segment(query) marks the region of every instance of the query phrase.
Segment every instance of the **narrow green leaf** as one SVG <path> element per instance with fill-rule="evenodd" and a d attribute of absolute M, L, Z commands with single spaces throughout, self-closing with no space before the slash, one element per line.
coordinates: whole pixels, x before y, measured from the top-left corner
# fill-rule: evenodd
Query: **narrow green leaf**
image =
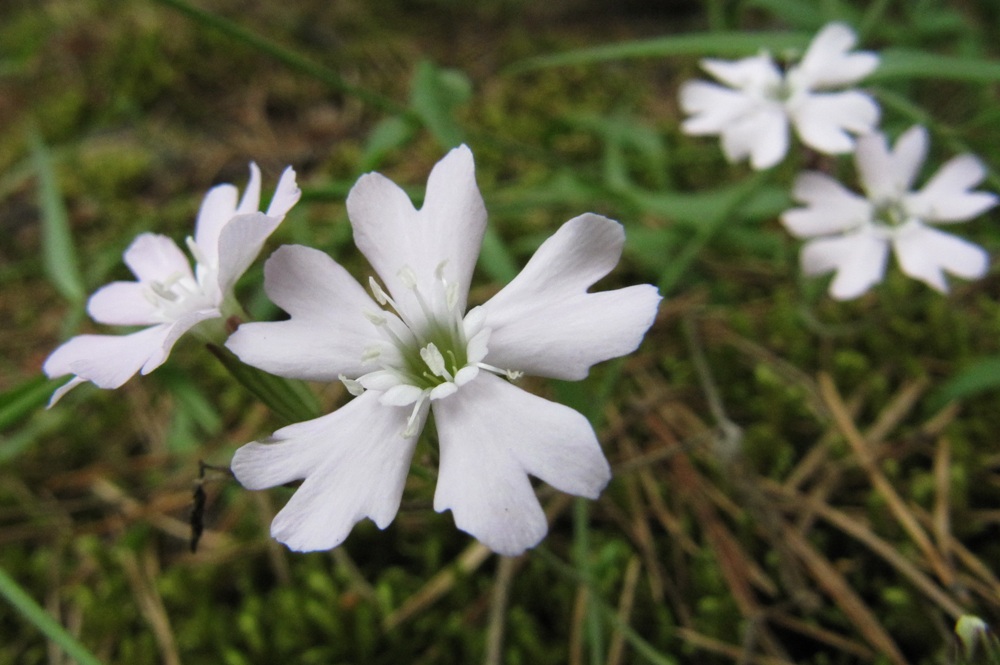
<path fill-rule="evenodd" d="M 722 32 L 688 34 L 641 40 L 636 40 L 576 50 L 545 56 L 529 58 L 513 64 L 507 69 L 507 73 L 513 74 L 532 70 L 566 66 L 586 65 L 635 58 L 656 58 L 684 56 L 736 57 L 756 54 L 763 48 L 778 53 L 788 50 L 802 50 L 809 42 L 811 35 L 803 33 L 775 32 Z"/>
<path fill-rule="evenodd" d="M 899 49 L 887 49 L 880 53 L 881 60 L 878 68 L 867 78 L 866 82 L 906 79 L 927 78 L 976 82 L 994 83 L 1000 81 L 1000 60 L 981 59 L 944 55 L 925 52 Z"/>
<path fill-rule="evenodd" d="M 303 382 L 281 378 L 244 364 L 229 349 L 209 343 L 208 349 L 215 355 L 234 378 L 256 396 L 280 418 L 289 423 L 301 422 L 319 417 L 322 413 L 318 400 Z"/>
<path fill-rule="evenodd" d="M 75 252 L 68 219 L 52 163 L 50 152 L 40 136 L 36 133 L 32 133 L 31 138 L 32 155 L 38 179 L 39 206 L 41 211 L 43 236 L 42 243 L 45 272 L 52 284 L 61 295 L 73 303 L 82 303 L 86 295 Z"/>
<path fill-rule="evenodd" d="M 944 383 L 934 392 L 929 401 L 932 409 L 938 409 L 951 401 L 971 397 L 986 392 L 1000 390 L 1000 356 L 991 356 L 977 359 L 971 364 L 965 367 Z"/>
<path fill-rule="evenodd" d="M 358 165 L 358 171 L 365 172 L 378 168 L 388 154 L 411 141 L 415 133 L 415 124 L 410 120 L 401 116 L 391 116 L 378 123 L 370 133 Z"/>
<path fill-rule="evenodd" d="M 80 665 L 101 665 L 100 661 L 94 656 L 28 594 L 0 567 L 0 593 L 26 620 L 37 628 L 49 639 L 60 647 L 66 654 Z"/>
<path fill-rule="evenodd" d="M 59 382 L 53 382 L 40 374 L 27 380 L 0 394 L 0 431 L 13 427 L 35 412 L 46 403 Z"/>
<path fill-rule="evenodd" d="M 464 133 L 455 118 L 455 111 L 472 97 L 472 84 L 463 73 L 457 70 L 439 68 L 429 61 L 422 61 L 418 65 L 413 78 L 411 89 L 411 107 L 443 149 L 449 149 L 464 142 Z"/>

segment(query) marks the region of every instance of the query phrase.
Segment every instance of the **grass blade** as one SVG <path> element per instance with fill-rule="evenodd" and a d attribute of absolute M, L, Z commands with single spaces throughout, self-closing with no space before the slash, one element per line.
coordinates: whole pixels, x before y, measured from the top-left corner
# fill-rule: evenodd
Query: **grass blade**
<path fill-rule="evenodd" d="M 735 57 L 752 55 L 763 49 L 779 52 L 791 49 L 802 50 L 812 37 L 804 33 L 776 32 L 725 32 L 721 33 L 699 33 L 670 36 L 645 40 L 635 40 L 529 58 L 515 63 L 506 70 L 510 74 L 555 67 L 584 65 L 635 58 L 657 58 L 679 56 Z"/>
<path fill-rule="evenodd" d="M 881 61 L 879 66 L 865 81 L 875 81 L 903 79 L 928 78 L 990 83 L 1000 81 L 1000 61 L 994 60 L 960 57 L 917 51 L 897 49 L 888 49 L 880 53 Z"/>
<path fill-rule="evenodd" d="M 101 662 L 82 645 L 61 625 L 18 585 L 4 570 L 0 567 L 0 594 L 28 621 L 36 627 L 49 639 L 58 645 L 63 651 L 80 665 L 101 665 Z"/>
<path fill-rule="evenodd" d="M 52 164 L 51 153 L 38 133 L 31 133 L 31 147 L 33 160 L 38 179 L 38 192 L 42 221 L 43 240 L 42 244 L 45 272 L 57 291 L 68 300 L 77 304 L 82 303 L 86 295 L 78 264 L 70 231 L 68 218 Z"/>

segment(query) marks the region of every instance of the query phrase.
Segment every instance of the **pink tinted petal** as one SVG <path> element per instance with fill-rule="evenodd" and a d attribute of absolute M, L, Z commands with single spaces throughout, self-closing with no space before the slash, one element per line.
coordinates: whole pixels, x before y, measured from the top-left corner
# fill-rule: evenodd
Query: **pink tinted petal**
<path fill-rule="evenodd" d="M 271 217 L 259 212 L 235 216 L 223 227 L 218 242 L 218 280 L 219 292 L 223 297 L 230 292 L 237 281 L 256 258 L 266 240 L 282 221 L 281 217 Z"/>
<path fill-rule="evenodd" d="M 682 85 L 679 96 L 682 109 L 693 116 L 683 122 L 682 129 L 685 133 L 693 135 L 712 135 L 720 133 L 733 122 L 753 109 L 755 102 L 745 94 L 706 81 L 688 81 Z"/>
<path fill-rule="evenodd" d="M 804 238 L 831 234 L 856 228 L 870 221 L 872 213 L 871 206 L 867 200 L 848 190 L 830 176 L 816 172 L 805 172 L 798 176 L 793 186 L 792 198 L 809 206 L 788 210 L 781 215 L 781 221 L 788 231 L 797 237 Z"/>
<path fill-rule="evenodd" d="M 996 205 L 998 200 L 997 195 L 986 192 L 974 192 L 969 190 L 981 182 L 985 175 L 985 169 L 981 161 L 971 155 L 961 155 L 946 162 L 919 192 L 907 196 L 903 202 L 908 213 L 925 221 L 940 222 L 959 222 L 966 221 L 982 213 Z"/>
<path fill-rule="evenodd" d="M 143 282 L 154 281 L 164 282 L 179 276 L 194 279 L 189 261 L 173 240 L 163 235 L 149 233 L 145 233 L 138 236 L 124 252 L 124 262 L 138 279 Z"/>
<path fill-rule="evenodd" d="M 855 233 L 850 235 L 831 238 L 821 238 L 809 241 L 803 248 L 800 256 L 803 272 L 808 275 L 817 275 L 836 270 L 836 275 L 830 287 L 831 296 L 839 300 L 848 300 L 859 296 L 883 279 L 888 250 L 888 242 L 868 233 Z"/>
<path fill-rule="evenodd" d="M 340 374 L 355 377 L 374 368 L 362 363 L 362 356 L 367 347 L 380 337 L 374 325 L 364 316 L 364 312 L 381 312 L 379 308 L 350 274 L 323 252 L 307 247 L 286 245 L 275 251 L 265 265 L 265 290 L 272 301 L 292 316 L 288 321 L 243 324 L 227 341 L 226 346 L 246 363 L 281 376 L 321 381 L 335 381 Z"/>
<path fill-rule="evenodd" d="M 102 324 L 130 326 L 138 325 L 145 326 L 159 323 L 156 316 L 156 309 L 146 295 L 147 286 L 137 282 L 113 282 L 102 287 L 88 299 L 87 310 L 92 319 Z"/>
<path fill-rule="evenodd" d="M 704 70 L 720 81 L 734 88 L 741 89 L 751 88 L 757 90 L 768 88 L 775 88 L 781 83 L 782 75 L 769 54 L 763 53 L 758 55 L 734 61 L 730 61 L 715 59 L 703 59 L 700 64 Z"/>
<path fill-rule="evenodd" d="M 118 388 L 139 371 L 152 355 L 157 353 L 170 331 L 170 324 L 161 324 L 127 335 L 82 335 L 72 338 L 59 347 L 48 357 L 43 366 L 43 370 L 50 379 L 71 374 L 105 389 Z"/>
<path fill-rule="evenodd" d="M 873 130 L 877 123 L 880 114 L 879 107 L 869 95 L 855 91 L 813 94 L 802 100 L 791 110 L 793 121 L 796 131 L 803 143 L 821 152 L 828 154 L 839 154 L 852 151 L 855 147 L 855 141 L 851 134 L 865 134 Z"/>
<path fill-rule="evenodd" d="M 948 286 L 944 271 L 967 279 L 983 277 L 988 268 L 988 255 L 984 249 L 977 245 L 958 237 L 918 223 L 909 223 L 893 237 L 893 248 L 897 259 L 903 272 L 909 276 L 922 281 L 941 292 L 947 292 Z"/>
<path fill-rule="evenodd" d="M 410 462 L 418 435 L 407 438 L 401 436 L 411 409 L 379 405 L 377 392 L 368 391 L 329 415 L 278 430 L 269 442 L 252 442 L 236 451 L 232 463 L 233 474 L 248 489 L 260 489 L 304 479 L 287 504 L 277 515 L 270 526 L 272 536 L 296 552 L 332 549 L 343 542 L 355 524 L 367 517 L 383 530 L 392 521 L 398 510 Z"/>
<path fill-rule="evenodd" d="M 771 104 L 737 120 L 722 132 L 722 148 L 729 162 L 735 162 L 749 156 L 753 168 L 758 170 L 772 167 L 779 163 L 786 154 L 788 146 L 788 120 L 783 109 L 778 104 Z"/>
<path fill-rule="evenodd" d="M 595 499 L 610 479 L 610 469 L 589 422 L 577 411 L 530 394 L 485 371 L 452 397 L 434 402 L 432 406 L 439 435 L 441 460 L 434 505 L 436 511 L 452 510 L 457 527 L 469 533 L 499 554 L 514 556 L 537 544 L 547 532 L 547 522 L 527 476 L 532 475 L 563 491 Z"/>
<path fill-rule="evenodd" d="M 283 218 L 287 213 L 298 201 L 301 197 L 302 193 L 296 182 L 296 173 L 293 168 L 289 166 L 283 172 L 277 185 L 276 190 L 266 213 L 270 217 Z"/>
<path fill-rule="evenodd" d="M 789 77 L 797 83 L 813 89 L 839 87 L 856 83 L 876 69 L 879 62 L 878 56 L 869 52 L 847 53 L 856 45 L 856 35 L 848 25 L 841 23 L 830 23 L 819 32 L 811 43 L 799 64 L 790 72 Z"/>
<path fill-rule="evenodd" d="M 561 379 L 580 379 L 586 376 L 592 364 L 634 351 L 655 318 L 660 298 L 655 287 L 644 285 L 597 293 L 587 293 L 587 289 L 612 270 L 619 260 L 624 240 L 624 230 L 619 223 L 594 214 L 586 214 L 568 221 L 550 238 L 542 244 L 520 274 L 482 307 L 486 313 L 484 326 L 491 329 L 486 362 L 497 367 Z"/>
<path fill-rule="evenodd" d="M 404 267 L 413 271 L 420 286 L 438 282 L 434 272 L 444 263 L 444 276 L 449 282 L 458 284 L 458 309 L 464 309 L 472 273 L 479 251 L 486 223 L 486 211 L 476 183 L 473 158 L 470 149 L 464 145 L 454 149 L 436 164 L 429 177 L 424 206 L 419 212 L 415 210 L 406 194 L 391 181 L 377 173 L 362 175 L 349 194 L 346 207 L 354 230 L 355 241 L 406 316 L 419 325 L 425 318 L 411 290 L 400 280 L 399 273 Z"/>

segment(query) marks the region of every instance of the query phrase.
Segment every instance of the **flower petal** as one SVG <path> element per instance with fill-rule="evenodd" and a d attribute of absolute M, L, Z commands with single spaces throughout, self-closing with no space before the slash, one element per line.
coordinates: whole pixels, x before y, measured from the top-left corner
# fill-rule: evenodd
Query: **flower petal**
<path fill-rule="evenodd" d="M 799 208 L 788 210 L 781 215 L 781 222 L 790 233 L 801 238 L 832 234 L 856 228 L 870 221 L 872 214 L 871 204 L 865 199 L 847 189 L 828 175 L 817 172 L 804 172 L 797 177 L 793 186 L 792 199 L 807 204 L 807 208 Z"/>
<path fill-rule="evenodd" d="M 266 213 L 270 217 L 275 217 L 283 219 L 287 213 L 298 201 L 301 197 L 302 193 L 296 182 L 296 173 L 293 168 L 289 166 L 283 171 L 273 196 Z M 255 212 L 255 209 L 247 212 Z"/>
<path fill-rule="evenodd" d="M 537 544 L 547 532 L 546 520 L 528 477 L 528 473 L 567 493 L 596 498 L 610 479 L 610 469 L 590 424 L 580 413 L 526 392 L 485 371 L 480 377 L 464 386 L 456 396 L 432 403 L 440 444 L 440 471 L 433 505 L 436 511 L 452 510 L 457 527 L 469 533 L 498 553 L 513 556 Z"/>
<path fill-rule="evenodd" d="M 107 284 L 96 291 L 88 300 L 87 310 L 92 319 L 100 323 L 111 325 L 133 326 L 137 325 L 144 326 L 153 325 L 160 322 L 156 317 L 156 308 L 146 296 L 146 286 L 138 282 L 120 282 Z"/>
<path fill-rule="evenodd" d="M 718 134 L 739 118 L 751 112 L 757 103 L 744 93 L 712 83 L 697 80 L 685 82 L 680 88 L 679 99 L 683 112 L 693 115 L 682 123 L 682 132 L 692 135 L 711 135 Z"/>
<path fill-rule="evenodd" d="M 225 297 L 259 254 L 266 240 L 282 221 L 282 217 L 272 217 L 259 212 L 234 216 L 222 229 L 218 241 L 218 284 L 220 297 Z"/>
<path fill-rule="evenodd" d="M 925 221 L 938 222 L 961 222 L 966 221 L 984 212 L 997 204 L 998 198 L 995 194 L 984 192 L 974 192 L 969 190 L 979 184 L 985 176 L 985 168 L 979 159 L 971 155 L 961 155 L 946 162 L 920 191 L 904 197 L 904 205 L 908 213 Z"/>
<path fill-rule="evenodd" d="M 847 53 L 856 45 L 856 35 L 848 25 L 841 23 L 829 23 L 813 39 L 800 62 L 789 71 L 789 79 L 796 85 L 804 86 L 811 89 L 839 87 L 856 83 L 876 69 L 879 63 L 878 55 L 868 52 Z"/>
<path fill-rule="evenodd" d="M 355 524 L 368 516 L 382 530 L 392 521 L 398 510 L 412 454 L 426 415 L 425 409 L 415 435 L 406 439 L 401 436 L 411 409 L 384 406 L 378 402 L 379 393 L 372 391 L 359 396 L 337 411 L 317 419 L 289 426 L 275 432 L 270 442 L 251 442 L 236 451 L 232 463 L 233 474 L 248 489 L 262 489 L 304 478 L 302 484 L 272 522 L 271 535 L 295 551 L 314 551 L 334 548 L 343 542 Z"/>
<path fill-rule="evenodd" d="M 707 58 L 700 61 L 702 68 L 718 80 L 736 89 L 759 90 L 774 89 L 780 85 L 782 78 L 780 70 L 767 52 L 734 61 Z"/>
<path fill-rule="evenodd" d="M 897 201 L 911 187 L 924 161 L 928 145 L 928 138 L 925 128 L 915 126 L 904 132 L 897 141 L 894 150 L 889 150 L 886 137 L 881 133 L 875 132 L 860 138 L 858 142 L 855 157 L 855 162 L 861 184 L 871 201 L 882 204 Z"/>
<path fill-rule="evenodd" d="M 486 312 L 485 327 L 491 329 L 486 362 L 497 367 L 561 379 L 582 379 L 594 363 L 629 353 L 637 347 L 655 318 L 660 297 L 653 286 L 643 285 L 599 293 L 586 293 L 589 287 L 612 270 L 619 260 L 624 240 L 624 230 L 618 222 L 589 213 L 568 221 L 550 238 L 542 244 L 520 274 L 482 307 Z"/>
<path fill-rule="evenodd" d="M 984 276 L 988 268 L 988 255 L 982 247 L 958 237 L 919 223 L 911 222 L 898 230 L 893 239 L 893 248 L 897 259 L 903 272 L 909 276 L 922 281 L 941 292 L 947 292 L 948 286 L 943 271 L 968 279 L 974 279 Z"/>
<path fill-rule="evenodd" d="M 414 295 L 398 274 L 407 267 L 415 275 L 418 286 L 438 282 L 436 271 L 444 263 L 444 277 L 458 286 L 457 308 L 464 311 L 470 282 L 486 226 L 486 210 L 475 180 L 472 152 L 464 145 L 450 151 L 431 171 L 423 208 L 416 212 L 406 194 L 390 180 L 377 173 L 370 173 L 361 177 L 351 190 L 347 199 L 347 211 L 353 227 L 356 244 L 374 268 L 406 318 L 419 326 L 426 318 Z"/>
<path fill-rule="evenodd" d="M 142 282 L 156 281 L 164 282 L 180 276 L 194 279 L 189 261 L 174 241 L 164 235 L 144 233 L 136 237 L 124 253 L 124 261 L 135 276 Z"/>
<path fill-rule="evenodd" d="M 127 335 L 81 335 L 72 338 L 56 349 L 45 361 L 42 369 L 50 379 L 67 375 L 75 375 L 81 379 L 92 382 L 102 389 L 117 389 L 138 372 L 151 356 L 159 351 L 171 328 L 170 324 L 161 324 Z"/>
<path fill-rule="evenodd" d="M 207 309 L 187 313 L 167 325 L 167 330 L 158 348 L 153 350 L 141 369 L 143 375 L 150 373 L 165 362 L 177 340 L 184 334 L 203 321 L 220 317 L 222 313 L 217 309 Z"/>
<path fill-rule="evenodd" d="M 361 362 L 364 352 L 379 336 L 373 324 L 364 315 L 365 311 L 382 311 L 345 269 L 324 253 L 307 247 L 286 245 L 275 251 L 265 265 L 265 291 L 273 302 L 292 316 L 286 321 L 243 324 L 225 343 L 245 363 L 281 376 L 320 381 L 336 381 L 340 374 L 356 377 L 372 369 Z"/>
<path fill-rule="evenodd" d="M 880 111 L 876 102 L 867 94 L 856 91 L 847 92 L 811 94 L 794 104 L 790 111 L 796 131 L 803 143 L 821 152 L 828 154 L 838 154 L 850 152 L 855 149 L 855 141 L 851 134 L 863 135 L 873 131 L 878 122 Z"/>
<path fill-rule="evenodd" d="M 208 262 L 217 262 L 218 252 L 218 240 L 223 228 L 230 219 L 235 216 L 238 205 L 238 188 L 231 184 L 226 183 L 215 186 L 208 191 L 203 199 L 196 219 L 194 241 Z M 251 184 L 256 180 L 258 191 L 260 178 L 259 170 L 255 164 L 251 162 Z"/>
<path fill-rule="evenodd" d="M 261 176 L 260 169 L 252 160 L 249 165 L 250 171 L 250 177 L 243 195 L 238 206 L 233 210 L 233 214 L 248 214 L 258 212 L 260 207 L 261 181 Z"/>
<path fill-rule="evenodd" d="M 729 162 L 735 162 L 749 156 L 752 167 L 757 170 L 773 167 L 784 158 L 788 147 L 788 119 L 783 108 L 775 102 L 762 107 L 732 123 L 722 134 L 722 148 Z"/>
<path fill-rule="evenodd" d="M 858 297 L 883 278 L 888 251 L 888 242 L 867 231 L 848 235 L 831 238 L 821 238 L 809 241 L 803 248 L 800 256 L 803 272 L 809 275 L 817 275 L 836 270 L 836 275 L 830 287 L 830 295 L 839 301 Z"/>

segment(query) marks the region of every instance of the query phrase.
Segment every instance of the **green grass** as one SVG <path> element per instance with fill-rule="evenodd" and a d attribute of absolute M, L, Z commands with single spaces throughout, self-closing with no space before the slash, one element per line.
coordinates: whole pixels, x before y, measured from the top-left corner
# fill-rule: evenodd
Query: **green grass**
<path fill-rule="evenodd" d="M 778 225 L 801 155 L 762 175 L 723 161 L 716 139 L 682 136 L 676 87 L 699 72 L 697 58 L 754 53 L 764 37 L 778 48 L 803 45 L 826 20 L 848 20 L 861 30 L 863 48 L 886 52 L 886 68 L 870 79 L 890 134 L 926 122 L 934 139 L 926 175 L 957 152 L 974 151 L 991 169 L 986 188 L 1000 187 L 1000 117 L 997 112 L 1000 10 L 995 2 L 737 0 L 612 10 L 599 3 L 492 0 L 474 6 L 446 0 L 250 3 L 168 0 L 111 5 L 95 0 L 8 2 L 0 13 L 0 478 L 0 665 L 76 662 L 222 664 L 305 663 L 962 663 L 953 625 L 966 612 L 1000 627 L 1000 394 L 995 369 L 1000 346 L 997 270 L 942 296 L 890 269 L 888 280 L 860 299 L 842 304 L 826 296 L 827 281 L 799 275 L 798 244 Z M 430 167 L 458 140 L 471 145 L 491 224 L 470 299 L 480 303 L 514 275 L 540 243 L 568 218 L 590 210 L 621 220 L 629 237 L 625 259 L 601 287 L 654 282 L 666 297 L 657 322 L 635 355 L 599 365 L 583 383 L 527 381 L 529 389 L 580 409 L 594 423 L 616 476 L 598 501 L 584 503 L 539 486 L 552 526 L 542 546 L 517 559 L 500 562 L 432 509 L 437 447 L 431 435 L 419 446 L 399 515 L 385 532 L 365 521 L 335 553 L 294 554 L 268 538 L 268 524 L 292 489 L 249 493 L 222 471 L 206 471 L 205 535 L 191 554 L 188 522 L 201 461 L 225 468 L 237 448 L 316 408 L 297 403 L 281 385 L 263 382 L 273 413 L 192 338 L 181 341 L 166 366 L 111 393 L 81 386 L 50 411 L 40 365 L 57 344 L 78 332 L 106 332 L 82 312 L 83 297 L 110 280 L 128 278 L 120 254 L 139 231 L 188 236 L 203 192 L 214 182 L 244 182 L 248 160 L 260 163 L 268 190 L 286 164 L 295 165 L 306 195 L 268 244 L 304 242 L 328 252 L 360 277 L 367 269 L 352 244 L 342 199 L 359 174 L 377 168 L 419 197 Z M 993 211 L 954 230 L 998 255 L 1000 213 Z M 262 295 L 259 264 L 241 282 L 238 295 L 256 317 L 278 316 Z M 342 388 L 311 386 L 324 413 L 344 401 Z M 851 180 L 850 159 L 815 162 Z"/>

